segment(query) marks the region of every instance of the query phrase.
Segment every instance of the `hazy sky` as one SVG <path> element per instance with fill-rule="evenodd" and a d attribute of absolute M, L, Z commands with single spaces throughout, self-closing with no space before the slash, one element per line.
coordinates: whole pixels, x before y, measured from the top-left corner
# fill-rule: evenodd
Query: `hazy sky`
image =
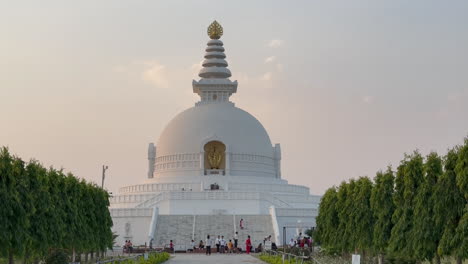
<path fill-rule="evenodd" d="M 238 93 L 231 98 L 237 105 L 254 115 L 265 126 L 273 143 L 281 143 L 283 153 L 282 176 L 291 183 L 309 186 L 313 194 L 321 194 L 329 187 L 350 178 L 366 175 L 373 177 L 376 171 L 390 164 L 397 165 L 405 153 L 418 149 L 426 156 L 432 149 L 444 154 L 448 147 L 461 143 L 468 132 L 468 1 L 397 1 L 163 1 L 0 1 L 0 145 L 8 145 L 12 152 L 26 159 L 36 158 L 48 166 L 61 167 L 91 181 L 100 182 L 102 163 L 109 165 L 107 187 L 114 191 L 123 186 L 144 181 L 147 171 L 147 146 L 149 142 L 156 142 L 164 127 L 176 114 L 193 105 L 200 98 L 192 92 L 191 81 L 196 77 L 207 41 L 206 28 L 216 18 L 224 28 L 223 40 L 233 79 L 239 82 Z"/>

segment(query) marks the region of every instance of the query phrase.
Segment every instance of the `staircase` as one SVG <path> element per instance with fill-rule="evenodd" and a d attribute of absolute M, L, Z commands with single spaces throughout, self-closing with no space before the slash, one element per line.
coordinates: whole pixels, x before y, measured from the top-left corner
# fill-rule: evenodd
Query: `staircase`
<path fill-rule="evenodd" d="M 204 242 L 208 234 L 214 239 L 219 235 L 224 237 L 227 241 L 233 238 L 235 230 L 238 232 L 239 242 L 239 247 L 245 249 L 245 241 L 250 234 L 253 247 L 263 242 L 264 237 L 271 235 L 273 236 L 273 227 L 270 215 L 195 215 L 159 215 L 155 235 L 154 246 L 163 246 L 168 244 L 171 239 L 176 246 L 176 249 L 184 249 L 188 248 L 193 237 L 197 245 L 201 239 Z M 244 229 L 239 229 L 239 223 L 240 219 L 244 219 Z"/>

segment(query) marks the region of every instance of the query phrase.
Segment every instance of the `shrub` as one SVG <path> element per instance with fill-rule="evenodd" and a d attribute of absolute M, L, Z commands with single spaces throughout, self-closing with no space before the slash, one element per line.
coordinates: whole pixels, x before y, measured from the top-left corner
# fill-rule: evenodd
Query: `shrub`
<path fill-rule="evenodd" d="M 264 255 L 260 255 L 259 257 L 261 260 L 266 262 L 270 264 L 283 264 L 282 260 L 282 256 Z M 293 260 L 289 260 L 285 259 L 284 264 L 290 264 L 297 263 Z"/>
<path fill-rule="evenodd" d="M 45 260 L 45 263 L 48 264 L 67 264 L 69 259 L 69 257 L 67 253 L 63 250 L 51 250 Z"/>
<path fill-rule="evenodd" d="M 170 255 L 166 252 L 161 252 L 163 253 L 150 254 L 147 260 L 144 260 L 142 257 L 141 260 L 140 259 L 139 264 L 157 264 L 162 263 L 166 261 L 170 258 Z"/>

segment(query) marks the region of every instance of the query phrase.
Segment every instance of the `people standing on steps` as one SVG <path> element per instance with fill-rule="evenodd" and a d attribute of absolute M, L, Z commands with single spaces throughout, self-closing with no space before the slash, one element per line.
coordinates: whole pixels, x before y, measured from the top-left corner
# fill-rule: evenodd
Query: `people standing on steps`
<path fill-rule="evenodd" d="M 225 241 L 224 236 L 221 236 L 220 243 L 220 251 L 221 253 L 225 253 L 226 247 L 227 243 L 226 245 L 226 239 Z"/>
<path fill-rule="evenodd" d="M 234 246 L 237 250 L 238 246 L 238 232 L 236 231 L 234 235 Z"/>
<path fill-rule="evenodd" d="M 228 244 L 227 242 L 228 253 L 233 253 L 233 248 L 234 246 L 231 240 L 229 240 Z"/>
<path fill-rule="evenodd" d="M 292 237 L 289 243 L 289 247 L 292 248 L 296 245 L 296 242 Z"/>
<path fill-rule="evenodd" d="M 174 247 L 173 240 L 170 240 L 170 242 L 169 247 L 172 253 L 174 253 Z"/>
<path fill-rule="evenodd" d="M 245 220 L 241 219 L 239 224 L 240 228 L 240 229 L 244 229 L 244 221 Z"/>
<path fill-rule="evenodd" d="M 207 239 L 205 240 L 206 254 L 207 255 L 211 255 L 211 251 L 212 239 L 211 240 L 209 235 L 207 235 Z"/>
<path fill-rule="evenodd" d="M 191 247 L 186 251 L 193 252 L 196 248 L 195 241 L 192 239 L 191 242 Z"/>
<path fill-rule="evenodd" d="M 250 254 L 251 248 L 252 246 L 250 236 L 249 234 L 248 237 L 246 241 L 246 253 L 249 254 Z"/>
<path fill-rule="evenodd" d="M 219 234 L 215 241 L 215 244 L 217 249 L 217 253 L 220 253 L 220 237 Z"/>
<path fill-rule="evenodd" d="M 204 242 L 203 244 L 203 240 L 200 240 L 199 245 L 198 244 L 199 249 L 204 249 L 205 247 Z"/>

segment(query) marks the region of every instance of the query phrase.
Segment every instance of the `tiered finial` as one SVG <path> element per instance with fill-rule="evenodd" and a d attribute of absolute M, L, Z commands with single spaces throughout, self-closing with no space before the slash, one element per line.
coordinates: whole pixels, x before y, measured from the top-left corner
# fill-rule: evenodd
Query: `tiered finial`
<path fill-rule="evenodd" d="M 204 57 L 205 59 L 202 63 L 202 67 L 198 75 L 202 78 L 198 81 L 194 80 L 192 84 L 194 93 L 200 94 L 201 101 L 195 104 L 200 105 L 211 103 L 229 102 L 229 97 L 237 91 L 237 81 L 230 81 L 231 73 L 227 67 L 228 65 L 224 51 L 223 42 L 219 39 L 223 34 L 223 29 L 219 23 L 215 20 L 209 25 L 207 32 L 210 39 L 207 44 L 206 52 Z"/>
<path fill-rule="evenodd" d="M 221 25 L 215 20 L 209 25 L 209 26 L 207 31 L 208 35 L 211 39 L 220 39 L 220 38 L 223 34 L 223 29 Z"/>

